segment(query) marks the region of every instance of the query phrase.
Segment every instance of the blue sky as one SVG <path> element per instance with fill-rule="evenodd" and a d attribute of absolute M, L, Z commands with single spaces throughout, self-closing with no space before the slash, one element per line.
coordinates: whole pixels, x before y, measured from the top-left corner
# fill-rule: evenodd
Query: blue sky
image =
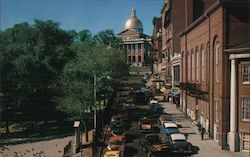
<path fill-rule="evenodd" d="M 0 0 L 1 4 L 1 30 L 11 27 L 15 24 L 25 21 L 32 24 L 35 18 L 42 20 L 48 20 L 50 19 L 60 23 L 61 24 L 61 28 L 66 30 L 71 29 L 78 31 L 82 29 L 89 29 L 93 35 L 100 31 L 107 29 L 113 29 L 116 34 L 123 30 L 123 25 L 130 15 L 130 11 L 133 6 L 136 9 L 137 17 L 142 21 L 144 29 L 144 33 L 151 35 L 153 27 L 152 24 L 152 20 L 154 16 L 160 17 L 160 11 L 162 7 L 164 0 Z"/>

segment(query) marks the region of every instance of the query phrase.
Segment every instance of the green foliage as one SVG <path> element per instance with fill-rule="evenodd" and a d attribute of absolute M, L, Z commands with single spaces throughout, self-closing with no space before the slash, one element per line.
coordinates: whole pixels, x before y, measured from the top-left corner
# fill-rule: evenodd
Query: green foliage
<path fill-rule="evenodd" d="M 107 95 L 118 87 L 122 78 L 128 74 L 128 67 L 126 63 L 126 55 L 116 48 L 119 46 L 119 42 L 116 38 L 112 30 L 107 30 L 100 32 L 93 37 L 89 30 L 84 29 L 78 33 L 73 30 L 65 31 L 61 29 L 59 24 L 50 20 L 46 21 L 35 20 L 33 26 L 26 23 L 20 23 L 0 33 L 0 66 L 1 83 L 0 94 L 1 100 L 4 100 L 4 112 L 2 119 L 7 122 L 10 117 L 19 118 L 11 115 L 15 112 L 9 113 L 8 110 L 17 110 L 23 114 L 29 115 L 31 114 L 34 116 L 26 116 L 32 121 L 36 121 L 39 119 L 47 120 L 49 116 L 47 114 L 55 110 L 64 111 L 72 116 L 79 116 L 81 105 L 85 108 L 89 106 L 93 105 L 93 75 L 97 73 L 97 78 L 104 76 L 110 76 L 111 80 L 104 79 L 98 83 L 97 92 L 98 98 L 103 92 Z M 38 114 L 42 117 L 36 119 Z"/>
<path fill-rule="evenodd" d="M 54 97 L 60 96 L 60 88 L 59 82 L 61 77 L 60 76 L 64 68 L 65 64 L 75 56 L 75 53 L 71 50 L 72 38 L 67 32 L 60 29 L 59 24 L 52 21 L 45 21 L 35 20 L 34 25 L 30 25 L 26 23 L 17 24 L 12 28 L 10 28 L 5 31 L 0 33 L 0 38 L 3 42 L 0 43 L 1 55 L 0 54 L 1 70 L 1 91 L 2 97 L 5 101 L 4 106 L 5 109 L 12 109 L 17 108 L 27 113 L 31 112 L 34 113 L 46 112 L 46 110 L 55 110 L 57 104 L 54 100 Z M 6 116 L 12 116 L 7 114 L 4 119 L 9 119 Z"/>
<path fill-rule="evenodd" d="M 128 75 L 128 67 L 126 63 L 126 59 L 124 54 L 120 50 L 114 49 L 107 49 L 99 44 L 95 44 L 88 42 L 83 42 L 75 44 L 72 48 L 77 52 L 77 57 L 66 65 L 62 79 L 63 84 L 65 88 L 64 91 L 64 98 L 60 100 L 60 104 L 61 109 L 65 109 L 73 115 L 80 112 L 75 112 L 79 107 L 82 102 L 83 108 L 86 108 L 93 105 L 93 101 L 91 101 L 93 97 L 93 78 L 95 73 L 97 75 L 97 79 L 103 76 L 110 76 L 111 80 L 104 79 L 97 84 L 97 97 L 104 93 L 108 96 L 108 93 L 115 90 L 124 76 Z M 71 110 L 66 106 L 70 105 Z"/>
<path fill-rule="evenodd" d="M 81 42 L 90 41 L 92 39 L 92 35 L 90 31 L 91 30 L 85 29 L 84 29 L 79 32 L 80 40 Z"/>
<path fill-rule="evenodd" d="M 96 42 L 100 44 L 104 45 L 104 47 L 109 48 L 107 47 L 112 48 L 110 47 L 115 48 L 119 48 L 121 41 L 117 39 L 113 31 L 113 30 L 108 29 L 103 31 L 102 31 L 98 33 L 98 34 L 93 37 Z"/>

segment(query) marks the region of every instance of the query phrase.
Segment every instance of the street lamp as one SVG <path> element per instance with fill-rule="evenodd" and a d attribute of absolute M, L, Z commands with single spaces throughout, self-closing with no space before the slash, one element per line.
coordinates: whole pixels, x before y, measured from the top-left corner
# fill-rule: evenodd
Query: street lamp
<path fill-rule="evenodd" d="M 96 93 L 97 82 L 98 82 L 105 78 L 110 79 L 110 76 L 103 76 L 97 79 L 96 72 L 94 75 L 94 103 L 93 101 L 94 105 L 94 131 L 96 129 L 97 125 L 97 119 L 96 115 L 97 117 L 96 112 L 96 101 L 97 91 Z"/>
<path fill-rule="evenodd" d="M 96 102 L 97 92 L 96 87 L 97 89 L 97 83 L 103 79 L 105 78 L 110 79 L 110 76 L 103 76 L 97 79 L 96 73 L 94 73 L 94 103 L 93 101 L 94 109 L 94 128 L 93 132 L 94 130 L 93 134 L 94 138 L 93 139 L 94 141 L 93 142 L 95 143 L 95 137 L 96 139 L 95 135 L 97 126 L 97 115 Z"/>

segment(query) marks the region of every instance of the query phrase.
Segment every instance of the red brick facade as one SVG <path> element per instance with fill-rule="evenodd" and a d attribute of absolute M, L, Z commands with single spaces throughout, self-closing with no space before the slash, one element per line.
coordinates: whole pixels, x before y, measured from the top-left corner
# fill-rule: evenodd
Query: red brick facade
<path fill-rule="evenodd" d="M 198 12 L 189 13 L 197 2 L 190 0 L 186 0 L 186 28 L 181 35 L 180 43 L 181 45 L 181 99 L 181 106 L 183 110 L 192 119 L 201 123 L 209 133 L 210 137 L 216 141 L 223 148 L 227 148 L 229 141 L 227 140 L 228 132 L 230 132 L 230 125 L 233 124 L 230 120 L 230 105 L 233 105 L 230 101 L 230 89 L 230 80 L 232 76 L 230 74 L 230 60 L 228 54 L 224 52 L 224 50 L 233 46 L 249 41 L 245 32 L 247 32 L 249 28 L 249 18 L 247 21 L 247 16 L 243 17 L 246 13 L 244 11 L 247 7 L 238 3 L 236 7 L 230 3 L 218 1 L 210 1 L 204 2 L 204 11 L 198 18 L 194 19 L 196 17 L 192 14 L 200 14 Z M 237 98 L 238 110 L 237 127 L 236 134 L 240 136 L 240 140 L 243 141 L 241 134 L 245 133 L 249 134 L 250 125 L 249 121 L 241 121 L 242 113 L 241 99 L 242 95 L 249 96 L 250 86 L 245 84 L 243 85 L 238 82 L 237 89 Z M 241 60 L 237 59 L 237 76 L 241 76 Z M 236 10 L 243 10 L 242 14 L 238 15 Z M 249 112 L 246 106 L 243 112 Z M 250 54 L 249 50 L 243 53 Z M 239 31 L 235 31 L 232 29 L 240 29 Z M 246 54 L 244 57 L 249 59 Z M 243 143 L 240 149 L 243 149 Z M 193 17 L 194 22 L 191 22 Z"/>

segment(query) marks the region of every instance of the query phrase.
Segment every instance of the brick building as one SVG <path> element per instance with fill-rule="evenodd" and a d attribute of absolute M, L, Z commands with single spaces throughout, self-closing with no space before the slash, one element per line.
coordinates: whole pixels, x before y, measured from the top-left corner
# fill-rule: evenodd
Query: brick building
<path fill-rule="evenodd" d="M 249 2 L 242 0 L 235 1 L 231 0 L 185 0 L 185 25 L 186 27 L 180 35 L 181 57 L 180 79 L 181 85 L 181 106 L 183 110 L 189 117 L 195 121 L 199 121 L 206 129 L 209 133 L 209 136 L 216 141 L 220 145 L 223 150 L 229 146 L 231 151 L 250 151 L 250 64 L 249 21 Z"/>
<path fill-rule="evenodd" d="M 124 30 L 117 35 L 118 38 L 122 40 L 123 44 L 122 43 L 122 48 L 127 54 L 127 63 L 131 65 L 132 66 L 141 66 L 146 65 L 152 63 L 151 46 L 151 38 L 147 35 L 143 34 L 143 26 L 141 21 L 137 18 L 136 13 L 136 9 L 132 8 L 129 19 L 125 22 L 124 29 Z"/>
<path fill-rule="evenodd" d="M 153 19 L 154 28 L 154 32 L 153 43 L 155 48 L 159 47 L 159 41 L 161 49 L 155 50 L 154 63 L 154 69 L 158 76 L 160 80 L 164 81 L 164 84 L 168 86 L 170 85 L 173 87 L 179 87 L 180 75 L 180 38 L 179 36 L 180 32 L 184 30 L 185 26 L 185 19 L 184 21 L 185 16 L 183 16 L 185 13 L 185 7 L 182 1 L 165 0 L 161 10 L 161 17 Z M 158 25 L 161 24 L 161 27 Z"/>
<path fill-rule="evenodd" d="M 161 63 L 162 55 L 161 57 L 162 43 L 162 31 L 161 33 L 162 27 L 162 20 L 160 16 L 160 18 L 154 17 L 153 22 L 153 28 L 152 45 L 153 62 L 153 72 L 154 76 L 159 77 L 161 77 Z"/>

